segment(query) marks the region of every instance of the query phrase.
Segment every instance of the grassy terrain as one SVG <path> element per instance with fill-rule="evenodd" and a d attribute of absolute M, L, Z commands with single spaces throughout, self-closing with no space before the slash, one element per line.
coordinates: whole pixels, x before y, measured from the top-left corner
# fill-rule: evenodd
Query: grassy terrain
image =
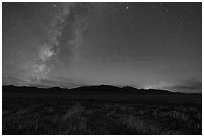
<path fill-rule="evenodd" d="M 201 104 L 194 101 L 179 103 L 162 103 L 159 99 L 163 100 L 161 97 L 157 99 L 159 102 L 153 101 L 149 97 L 149 101 L 139 103 L 139 102 L 130 101 L 125 103 L 112 101 L 104 101 L 84 100 L 68 99 L 60 97 L 14 97 L 8 97 L 3 94 L 2 119 L 2 128 L 3 134 L 55 134 L 129 134 L 202 134 L 202 117 Z M 180 97 L 181 101 L 185 97 Z"/>

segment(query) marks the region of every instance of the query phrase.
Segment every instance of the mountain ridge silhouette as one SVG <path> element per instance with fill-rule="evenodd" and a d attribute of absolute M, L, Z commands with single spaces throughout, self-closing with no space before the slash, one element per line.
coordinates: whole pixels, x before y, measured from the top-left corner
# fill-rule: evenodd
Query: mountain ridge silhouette
<path fill-rule="evenodd" d="M 185 93 L 177 92 L 173 92 L 168 90 L 156 89 L 138 89 L 130 86 L 120 87 L 109 85 L 99 85 L 87 86 L 83 86 L 75 88 L 68 89 L 68 88 L 55 87 L 47 88 L 41 88 L 32 86 L 19 86 L 9 85 L 5 85 L 1 87 L 3 91 L 14 92 L 18 91 L 21 92 L 40 92 L 45 93 L 43 92 L 56 93 L 77 93 L 81 94 L 88 93 L 92 94 L 91 93 L 95 94 L 100 93 L 122 93 L 131 94 L 146 95 L 150 94 L 150 95 L 154 94 L 158 95 L 159 94 L 163 95 L 180 94 L 187 94 Z M 187 93 L 190 94 L 196 94 L 194 93 Z"/>

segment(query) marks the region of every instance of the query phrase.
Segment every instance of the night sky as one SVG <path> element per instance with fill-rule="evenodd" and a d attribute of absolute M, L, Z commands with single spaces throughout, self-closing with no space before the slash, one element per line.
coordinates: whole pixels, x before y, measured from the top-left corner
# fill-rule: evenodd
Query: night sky
<path fill-rule="evenodd" d="M 167 89 L 172 91 L 187 92 L 201 92 L 202 72 L 202 3 L 129 3 L 120 2 L 116 3 L 3 3 L 2 29 L 2 73 L 3 85 L 48 87 L 57 86 L 71 88 L 87 85 L 96 85 L 105 84 L 119 86 L 132 86 L 138 88 L 150 88 Z"/>

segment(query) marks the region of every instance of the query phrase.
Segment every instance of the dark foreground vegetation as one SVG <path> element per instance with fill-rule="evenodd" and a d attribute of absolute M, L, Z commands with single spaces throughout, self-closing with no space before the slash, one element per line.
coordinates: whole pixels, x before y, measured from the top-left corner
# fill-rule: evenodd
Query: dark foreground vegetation
<path fill-rule="evenodd" d="M 148 95 L 135 95 L 128 93 L 121 95 L 104 93 L 100 95 L 96 94 L 76 94 L 70 94 L 63 92 L 56 93 L 50 92 L 41 93 L 39 92 L 31 93 L 27 92 L 27 93 L 22 90 L 16 90 L 16 88 L 12 87 L 13 91 L 8 90 L 7 88 L 3 88 L 2 113 L 2 127 L 3 135 L 22 134 L 61 134 L 59 135 L 68 134 L 111 134 L 115 135 L 120 134 L 161 134 L 165 135 L 186 134 L 202 134 L 202 100 L 201 95 L 170 94 Z"/>

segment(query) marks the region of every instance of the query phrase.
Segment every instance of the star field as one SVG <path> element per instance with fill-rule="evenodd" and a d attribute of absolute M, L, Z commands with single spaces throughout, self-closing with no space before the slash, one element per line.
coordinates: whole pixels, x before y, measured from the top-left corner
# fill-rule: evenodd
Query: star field
<path fill-rule="evenodd" d="M 185 92 L 201 92 L 200 86 L 194 88 L 194 91 L 186 90 L 189 88 L 176 88 L 179 86 L 185 87 L 201 85 L 202 73 L 202 3 L 157 2 L 153 3 L 148 2 L 144 3 L 138 2 L 130 3 L 122 2 L 114 3 L 109 3 L 3 3 L 2 26 L 2 50 L 3 57 L 2 61 L 3 71 L 3 84 L 7 85 L 10 84 L 21 86 L 25 85 L 49 87 L 54 86 L 58 86 L 70 88 L 78 86 L 100 84 L 106 84 L 120 86 L 133 86 L 139 88 L 157 88 Z"/>

